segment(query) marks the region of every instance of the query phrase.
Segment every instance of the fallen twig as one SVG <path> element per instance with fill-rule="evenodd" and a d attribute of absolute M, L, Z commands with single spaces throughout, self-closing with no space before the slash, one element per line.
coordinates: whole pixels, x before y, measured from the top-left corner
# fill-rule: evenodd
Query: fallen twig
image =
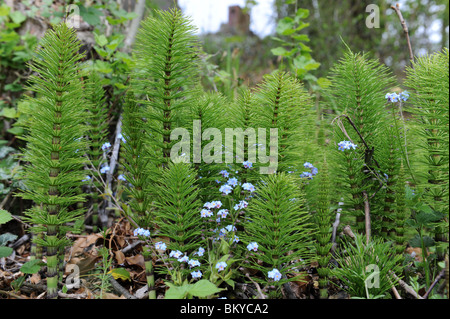
<path fill-rule="evenodd" d="M 440 280 L 445 277 L 445 270 L 442 270 L 431 285 L 423 297 L 423 299 L 427 299 L 429 295 L 435 286 L 438 282 Z"/>
<path fill-rule="evenodd" d="M 126 297 L 128 299 L 136 299 L 138 298 L 131 294 L 124 288 L 111 276 L 110 278 L 110 282 L 115 290 L 119 293 Z"/>
<path fill-rule="evenodd" d="M 257 283 L 251 278 L 249 273 L 247 273 L 245 274 L 248 279 L 256 286 L 258 293 L 259 298 L 257 299 L 266 299 L 266 297 L 262 291 L 258 283 Z"/>
<path fill-rule="evenodd" d="M 403 288 L 405 291 L 406 292 L 418 299 L 425 299 L 419 295 L 416 291 L 405 282 L 396 276 L 394 272 L 390 271 L 389 270 L 389 274 L 391 274 L 398 282 L 401 288 Z"/>
<path fill-rule="evenodd" d="M 87 298 L 87 294 L 86 293 L 74 294 L 67 294 L 59 291 L 58 294 L 58 296 L 62 298 L 73 299 L 85 299 Z"/>

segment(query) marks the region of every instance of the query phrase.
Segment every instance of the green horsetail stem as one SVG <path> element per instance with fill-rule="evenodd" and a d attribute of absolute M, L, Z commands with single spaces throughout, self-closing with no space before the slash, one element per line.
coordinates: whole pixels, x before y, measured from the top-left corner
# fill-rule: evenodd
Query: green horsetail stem
<path fill-rule="evenodd" d="M 24 184 L 28 187 L 21 197 L 32 200 L 37 206 L 27 211 L 25 219 L 35 226 L 30 229 L 35 235 L 35 243 L 46 247 L 47 267 L 47 298 L 58 298 L 59 269 L 64 269 L 62 265 L 64 250 L 68 243 L 65 233 L 69 230 L 67 223 L 77 221 L 82 211 L 69 208 L 84 199 L 78 191 L 82 184 L 84 160 L 81 150 L 86 148 L 81 138 L 86 130 L 83 121 L 83 95 L 80 79 L 80 67 L 78 63 L 82 57 L 78 52 L 80 45 L 75 32 L 65 24 L 60 24 L 47 31 L 41 41 L 30 67 L 35 72 L 30 77 L 30 90 L 36 93 L 36 97 L 30 96 L 26 98 L 34 108 L 33 119 L 27 124 L 29 132 L 24 138 L 28 142 L 23 154 L 25 164 Z"/>

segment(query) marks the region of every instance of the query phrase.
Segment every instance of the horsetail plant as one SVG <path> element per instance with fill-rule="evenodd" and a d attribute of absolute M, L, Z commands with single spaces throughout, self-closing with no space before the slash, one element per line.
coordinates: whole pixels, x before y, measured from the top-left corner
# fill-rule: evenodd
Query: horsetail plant
<path fill-rule="evenodd" d="M 419 140 L 418 146 L 423 152 L 421 161 L 428 171 L 421 170 L 421 179 L 418 186 L 423 190 L 426 202 L 436 211 L 446 216 L 447 222 L 442 221 L 441 225 L 435 229 L 435 239 L 439 242 L 449 241 L 445 238 L 448 228 L 449 200 L 449 72 L 448 68 L 449 60 L 449 49 L 444 49 L 443 51 L 429 56 L 417 58 L 412 67 L 407 69 L 407 78 L 405 83 L 411 90 L 410 106 L 406 109 L 414 115 L 416 125 L 412 128 Z M 438 253 L 441 258 L 445 257 L 441 246 Z"/>
<path fill-rule="evenodd" d="M 357 231 L 368 230 L 368 223 L 369 213 L 378 213 L 370 210 L 373 203 L 370 199 L 379 187 L 380 175 L 381 174 L 379 164 L 376 159 L 380 153 L 380 134 L 385 126 L 385 95 L 386 89 L 393 85 L 393 80 L 387 67 L 380 64 L 377 60 L 371 59 L 365 54 L 355 54 L 349 50 L 340 61 L 333 67 L 331 78 L 332 84 L 328 89 L 329 96 L 337 104 L 339 115 L 334 121 L 335 130 L 336 157 L 332 166 L 337 168 L 336 174 L 340 189 L 345 190 L 340 197 L 344 197 L 345 204 L 355 220 Z M 370 233 L 365 235 L 370 237 Z"/>
<path fill-rule="evenodd" d="M 331 193 L 327 161 L 324 159 L 322 166 L 321 172 L 313 183 L 316 193 L 313 197 L 312 210 L 315 210 L 314 215 L 314 221 L 317 229 L 315 245 L 318 264 L 318 266 L 320 298 L 324 299 L 328 298 L 328 277 L 330 272 L 329 265 L 328 266 L 331 256 L 330 252 L 332 245 L 331 238 L 332 236 L 331 229 L 333 214 L 331 207 L 330 193 Z"/>
<path fill-rule="evenodd" d="M 82 155 L 87 145 L 82 138 L 87 131 L 84 124 L 85 112 L 80 75 L 80 66 L 79 62 L 82 57 L 78 52 L 80 45 L 75 32 L 65 24 L 61 24 L 46 32 L 30 66 L 36 74 L 30 77 L 31 85 L 30 90 L 36 93 L 36 97 L 28 97 L 28 101 L 36 108 L 29 125 L 29 133 L 24 139 L 28 142 L 22 158 L 26 161 L 24 182 L 28 189 L 20 196 L 35 202 L 36 206 L 25 213 L 28 221 L 35 225 L 31 230 L 37 234 L 43 234 L 42 238 L 37 238 L 36 243 L 46 247 L 47 267 L 47 298 L 58 298 L 58 253 L 62 253 L 69 242 L 65 235 L 69 228 L 65 225 L 80 218 L 82 211 L 70 207 L 85 197 L 77 191 L 82 185 L 82 180 L 85 176 L 83 168 L 85 159 Z"/>
<path fill-rule="evenodd" d="M 88 119 L 86 124 L 89 128 L 87 136 L 90 142 L 87 152 L 87 155 L 90 161 L 92 178 L 88 179 L 93 181 L 94 191 L 90 192 L 90 196 L 92 199 L 92 217 L 93 231 L 96 232 L 98 221 L 99 207 L 101 200 L 97 190 L 102 188 L 101 187 L 99 172 L 105 161 L 105 157 L 104 154 L 107 149 L 107 135 L 108 131 L 107 110 L 105 106 L 105 100 L 104 91 L 98 74 L 91 72 L 88 77 L 85 86 L 86 105 L 88 110 Z"/>
<path fill-rule="evenodd" d="M 303 194 L 297 186 L 294 177 L 284 173 L 267 175 L 258 186 L 258 191 L 247 209 L 245 216 L 245 233 L 242 237 L 244 242 L 255 242 L 259 245 L 255 260 L 250 260 L 248 267 L 259 270 L 267 277 L 265 283 L 272 283 L 278 286 L 288 281 L 285 274 L 289 271 L 297 271 L 300 266 L 312 257 L 311 253 L 313 242 L 314 230 L 310 222 L 310 218 L 304 206 Z M 261 265 L 257 260 L 263 261 Z"/>
<path fill-rule="evenodd" d="M 167 166 L 170 159 L 171 148 L 176 142 L 171 140 L 170 136 L 174 129 L 180 127 L 186 127 L 185 119 L 194 95 L 193 92 L 198 82 L 198 40 L 194 33 L 195 29 L 190 20 L 183 16 L 181 11 L 177 9 L 171 9 L 167 11 L 156 11 L 157 18 L 149 17 L 142 22 L 142 26 L 137 36 L 135 51 L 137 69 L 133 83 L 133 88 L 137 94 L 146 96 L 145 100 L 139 101 L 148 107 L 146 114 L 150 131 L 149 141 L 155 152 L 155 160 L 159 161 L 158 166 L 163 165 Z"/>
<path fill-rule="evenodd" d="M 311 102 L 307 93 L 302 84 L 295 79 L 292 75 L 278 71 L 273 74 L 267 75 L 259 86 L 254 94 L 255 119 L 253 122 L 254 127 L 278 130 L 278 157 L 277 161 L 278 165 L 276 171 L 281 172 L 285 172 L 290 171 L 294 168 L 299 168 L 302 164 L 302 156 L 303 152 L 301 142 L 303 138 L 301 123 L 301 117 L 304 116 L 306 110 L 310 108 Z M 267 146 L 271 143 L 265 143 Z"/>
<path fill-rule="evenodd" d="M 124 211 L 129 220 L 139 229 L 155 229 L 154 220 L 150 205 L 152 198 L 150 188 L 152 182 L 151 169 L 151 156 L 145 144 L 146 140 L 146 132 L 143 119 L 142 108 L 136 103 L 134 94 L 131 90 L 127 92 L 124 106 L 122 124 L 122 148 L 123 164 L 125 172 L 122 177 L 128 185 L 126 192 L 129 196 L 128 205 Z M 154 273 L 152 261 L 152 253 L 151 244 L 147 244 L 144 248 L 143 256 L 144 256 L 147 281 L 149 292 L 149 299 L 156 299 L 156 293 L 154 285 Z M 142 231 L 138 235 L 143 236 Z"/>

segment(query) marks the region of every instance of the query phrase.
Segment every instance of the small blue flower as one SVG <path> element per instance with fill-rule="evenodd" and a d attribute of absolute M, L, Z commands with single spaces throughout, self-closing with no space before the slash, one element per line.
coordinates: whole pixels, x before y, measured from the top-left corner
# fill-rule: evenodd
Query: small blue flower
<path fill-rule="evenodd" d="M 222 218 L 226 218 L 229 212 L 227 209 L 222 209 L 217 212 L 217 216 L 221 217 Z"/>
<path fill-rule="evenodd" d="M 189 262 L 189 257 L 186 255 L 185 255 L 181 257 L 176 260 L 181 263 L 184 262 Z"/>
<path fill-rule="evenodd" d="M 198 260 L 190 259 L 188 263 L 189 267 L 191 268 L 195 267 L 200 266 L 200 262 Z"/>
<path fill-rule="evenodd" d="M 101 148 L 102 148 L 103 152 L 104 151 L 110 148 L 111 146 L 112 145 L 108 142 L 107 142 L 103 144 Z"/>
<path fill-rule="evenodd" d="M 88 175 L 87 175 L 85 179 L 82 180 L 82 182 L 86 182 L 92 179 L 92 177 Z"/>
<path fill-rule="evenodd" d="M 302 172 L 304 173 L 300 174 L 300 177 L 303 178 L 312 178 L 313 176 L 311 172 Z"/>
<path fill-rule="evenodd" d="M 177 259 L 181 257 L 184 254 L 181 251 L 177 250 L 175 251 L 171 251 L 171 254 L 170 252 L 169 257 L 177 258 Z"/>
<path fill-rule="evenodd" d="M 167 247 L 165 243 L 160 241 L 161 242 L 157 242 L 155 245 L 155 249 L 164 251 L 168 248 Z"/>
<path fill-rule="evenodd" d="M 118 177 L 118 180 L 125 181 L 126 182 L 127 181 L 124 175 L 122 174 L 121 173 Z"/>
<path fill-rule="evenodd" d="M 239 243 L 240 240 L 238 236 L 234 235 L 233 242 L 235 243 Z"/>
<path fill-rule="evenodd" d="M 198 251 L 199 252 L 195 252 L 194 255 L 199 255 L 197 256 L 202 257 L 204 255 L 205 251 L 205 249 L 201 247 L 200 247 Z"/>
<path fill-rule="evenodd" d="M 352 149 L 350 148 L 356 149 L 357 145 L 356 145 L 349 141 L 342 141 L 337 145 L 339 146 L 339 150 L 343 151 L 348 150 Z"/>
<path fill-rule="evenodd" d="M 202 272 L 199 270 L 198 270 L 191 272 L 191 274 L 192 278 L 197 279 L 197 278 L 201 278 L 202 276 Z"/>
<path fill-rule="evenodd" d="M 252 242 L 247 245 L 247 249 L 250 251 L 255 251 L 255 252 L 257 251 L 259 246 L 258 245 L 256 242 Z"/>
<path fill-rule="evenodd" d="M 253 184 L 249 183 L 244 183 L 242 186 L 243 189 L 248 191 L 253 192 L 255 191 L 255 186 Z"/>
<path fill-rule="evenodd" d="M 225 227 L 226 231 L 229 232 L 235 231 L 238 229 L 233 225 L 229 225 Z"/>
<path fill-rule="evenodd" d="M 399 96 L 401 100 L 405 101 L 405 102 L 409 99 L 410 95 L 408 91 L 403 91 L 405 92 L 401 92 Z"/>
<path fill-rule="evenodd" d="M 138 228 L 134 230 L 134 236 L 137 236 L 150 237 L 150 231 L 142 228 Z"/>
<path fill-rule="evenodd" d="M 229 177 L 229 173 L 225 170 L 221 170 L 223 171 L 220 171 L 220 173 L 224 178 L 228 178 Z"/>
<path fill-rule="evenodd" d="M 252 163 L 248 161 L 244 161 L 243 164 L 244 168 L 252 168 L 253 164 Z"/>
<path fill-rule="evenodd" d="M 229 185 L 233 187 L 237 186 L 238 182 L 237 178 L 233 178 L 235 177 L 231 178 L 230 178 L 227 183 Z"/>
<path fill-rule="evenodd" d="M 240 204 L 236 204 L 234 207 L 234 211 L 235 209 L 236 211 L 241 209 L 245 209 L 248 205 L 248 202 L 247 202 L 243 200 L 238 203 Z"/>
<path fill-rule="evenodd" d="M 106 165 L 102 167 L 100 171 L 101 174 L 105 174 L 105 173 L 110 171 L 110 167 L 107 165 Z"/>
<path fill-rule="evenodd" d="M 274 270 L 268 272 L 268 278 L 270 278 L 274 280 L 274 281 L 278 281 L 280 280 L 282 276 L 280 272 L 276 269 L 272 269 Z"/>
<path fill-rule="evenodd" d="M 311 171 L 312 175 L 314 176 L 318 174 L 318 169 L 315 167 L 313 167 Z"/>
<path fill-rule="evenodd" d="M 118 134 L 117 134 L 116 138 L 119 139 L 121 139 L 123 143 L 126 143 L 126 141 L 122 134 L 120 133 Z"/>
<path fill-rule="evenodd" d="M 387 93 L 385 97 L 388 101 L 388 102 L 395 103 L 399 101 L 400 96 L 396 93 Z"/>
<path fill-rule="evenodd" d="M 226 266 L 227 268 L 227 263 L 225 262 L 220 262 L 216 264 L 215 268 L 218 269 L 218 272 L 225 270 Z"/>
<path fill-rule="evenodd" d="M 205 218 L 210 217 L 214 214 L 209 210 L 207 209 L 203 209 L 200 213 L 201 214 L 201 218 Z"/>
<path fill-rule="evenodd" d="M 222 185 L 219 190 L 221 192 L 225 195 L 227 195 L 231 193 L 232 189 L 233 188 L 229 185 Z"/>
<path fill-rule="evenodd" d="M 305 168 L 309 168 L 310 169 L 314 168 L 314 167 L 311 163 L 307 162 L 305 162 L 304 165 Z"/>

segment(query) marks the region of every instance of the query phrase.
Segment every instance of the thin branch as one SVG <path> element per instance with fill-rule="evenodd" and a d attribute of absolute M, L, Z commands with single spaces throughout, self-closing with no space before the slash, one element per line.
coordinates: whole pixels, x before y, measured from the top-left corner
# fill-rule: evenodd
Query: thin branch
<path fill-rule="evenodd" d="M 412 49 L 411 43 L 409 35 L 409 31 L 406 23 L 401 12 L 399 4 L 397 2 L 396 6 L 391 6 L 391 7 L 397 14 L 401 23 L 407 42 L 410 59 L 411 64 L 413 64 L 414 60 L 414 55 Z"/>
<path fill-rule="evenodd" d="M 144 15 L 145 9 L 145 5 L 146 1 L 144 0 L 137 0 L 137 1 L 134 12 L 138 16 L 132 20 L 130 27 L 127 33 L 127 36 L 124 42 L 124 51 L 128 51 L 133 44 L 141 21 Z"/>
<path fill-rule="evenodd" d="M 397 280 L 401 288 L 402 288 L 409 294 L 413 296 L 417 299 L 423 299 L 415 290 L 398 277 L 395 273 L 390 270 L 389 273 L 390 274 Z"/>
<path fill-rule="evenodd" d="M 444 278 L 445 272 L 445 270 L 442 270 L 436 278 L 423 297 L 425 299 L 427 299 L 429 295 L 435 286 L 438 282 L 440 280 L 443 278 Z"/>
<path fill-rule="evenodd" d="M 120 293 L 128 299 L 136 299 L 138 298 L 128 292 L 128 290 L 127 290 L 123 287 L 111 276 L 109 279 L 110 279 L 110 283 L 111 283 L 114 289 L 115 290 L 119 293 Z"/>
<path fill-rule="evenodd" d="M 366 191 L 363 192 L 364 202 L 365 221 L 366 237 L 366 243 L 367 245 L 370 241 L 371 233 L 371 223 L 370 208 L 369 199 Z"/>
<path fill-rule="evenodd" d="M 341 214 L 337 212 L 335 221 L 332 226 L 333 226 L 333 228 L 331 242 L 334 243 L 336 242 L 336 237 L 337 229 L 340 223 L 340 218 Z"/>
<path fill-rule="evenodd" d="M 256 287 L 258 292 L 259 298 L 257 299 L 266 299 L 266 297 L 262 291 L 258 283 L 255 282 L 251 277 L 249 273 L 246 273 L 245 275 Z"/>

